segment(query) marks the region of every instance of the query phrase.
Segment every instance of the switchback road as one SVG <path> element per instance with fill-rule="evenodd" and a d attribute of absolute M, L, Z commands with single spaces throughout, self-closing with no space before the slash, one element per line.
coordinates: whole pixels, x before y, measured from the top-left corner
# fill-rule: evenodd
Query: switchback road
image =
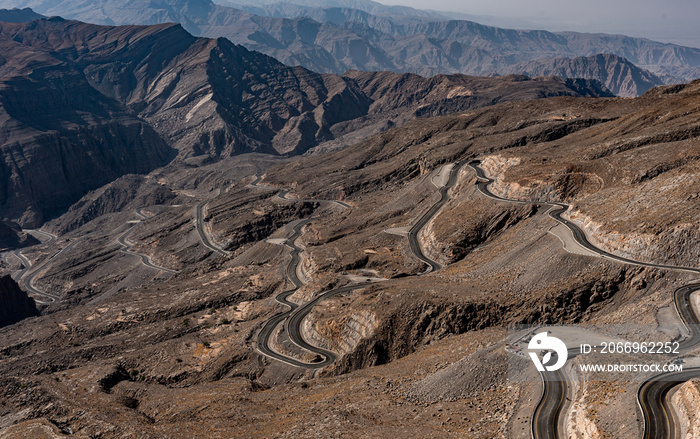
<path fill-rule="evenodd" d="M 700 368 L 676 374 L 660 375 L 648 381 L 639 389 L 638 396 L 645 422 L 645 438 L 653 439 L 672 438 L 674 427 L 668 417 L 669 410 L 665 405 L 665 399 L 660 397 L 668 393 L 671 388 L 689 377 L 700 376 Z M 563 203 L 546 202 L 508 199 L 493 194 L 488 187 L 494 180 L 486 176 L 479 166 L 480 161 L 473 161 L 468 164 L 476 173 L 479 180 L 478 187 L 481 193 L 490 198 L 504 202 L 550 206 L 548 213 L 550 217 L 568 228 L 572 233 L 577 243 L 601 257 L 625 264 L 700 274 L 700 269 L 696 268 L 643 262 L 614 255 L 591 244 L 588 240 L 584 231 L 575 224 L 561 216 L 570 207 Z M 543 395 L 535 411 L 532 421 L 532 434 L 534 438 L 559 438 L 558 426 L 566 396 L 566 381 L 561 373 L 545 372 L 542 377 L 544 382 Z M 679 315 L 690 331 L 690 335 L 680 347 L 686 351 L 696 348 L 700 343 L 700 335 L 697 329 L 698 319 L 690 303 L 690 295 L 700 288 L 700 282 L 679 287 L 674 293 L 674 299 Z"/>
<path fill-rule="evenodd" d="M 303 227 L 316 218 L 309 218 L 301 221 L 294 227 L 292 236 L 285 242 L 292 250 L 291 259 L 286 268 L 286 276 L 293 285 L 292 289 L 284 291 L 276 297 L 277 302 L 287 306 L 288 310 L 277 314 L 267 321 L 260 332 L 258 338 L 258 350 L 263 354 L 269 357 L 294 366 L 310 369 L 318 369 L 334 363 L 337 359 L 337 355 L 332 351 L 315 346 L 305 341 L 301 333 L 301 327 L 304 319 L 313 308 L 320 302 L 334 296 L 346 293 L 369 286 L 377 282 L 366 282 L 344 286 L 321 293 L 305 304 L 300 306 L 287 300 L 303 285 L 296 273 L 300 260 L 301 248 L 296 245 L 296 240 L 301 236 Z M 460 163 L 451 168 L 449 180 L 446 185 L 439 190 L 440 198 L 426 213 L 421 216 L 411 229 L 408 236 L 410 248 L 416 257 L 428 265 L 428 269 L 423 274 L 439 269 L 439 264 L 425 256 L 418 240 L 418 235 L 421 230 L 435 215 L 449 199 L 448 192 L 455 184 L 458 171 L 464 162 Z M 276 327 L 281 323 L 286 321 L 285 327 L 292 342 L 298 346 L 317 355 L 321 359 L 316 362 L 308 363 L 300 361 L 292 357 L 278 353 L 271 348 L 269 344 Z M 289 200 L 286 196 L 291 189 L 287 187 L 279 189 L 278 197 Z M 252 187 L 268 189 L 275 189 L 259 185 L 261 178 L 256 176 L 255 182 L 250 183 Z M 339 201 L 331 200 L 343 207 L 352 208 L 349 204 Z M 328 200 L 295 200 L 299 201 L 330 201 Z"/>
<path fill-rule="evenodd" d="M 149 256 L 131 250 L 133 246 L 128 240 L 128 236 L 132 233 L 142 220 L 138 220 L 131 225 L 117 240 L 122 247 L 121 252 L 130 255 L 139 257 L 143 265 L 149 268 L 173 274 L 179 273 L 178 271 L 170 269 L 153 264 Z M 137 208 L 136 213 L 145 219 L 147 217 Z"/>

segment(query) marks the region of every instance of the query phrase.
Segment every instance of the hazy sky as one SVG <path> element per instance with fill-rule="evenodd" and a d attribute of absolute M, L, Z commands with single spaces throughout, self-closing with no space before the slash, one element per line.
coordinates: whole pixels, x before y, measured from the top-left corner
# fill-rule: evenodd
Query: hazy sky
<path fill-rule="evenodd" d="M 421 9 L 428 9 L 454 11 L 472 15 L 475 21 L 497 26 L 528 29 L 535 28 L 557 31 L 568 30 L 591 32 L 617 33 L 686 45 L 700 47 L 700 0 L 581 0 L 577 1 L 569 0 L 554 1 L 548 0 L 404 0 L 378 0 L 385 4 L 401 4 Z"/>

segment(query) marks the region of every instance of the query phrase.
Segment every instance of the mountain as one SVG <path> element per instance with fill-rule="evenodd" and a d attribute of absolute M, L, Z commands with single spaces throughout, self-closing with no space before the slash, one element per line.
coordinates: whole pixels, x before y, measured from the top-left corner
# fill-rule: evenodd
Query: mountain
<path fill-rule="evenodd" d="M 264 13 L 258 15 L 265 15 L 276 16 L 273 11 L 289 11 L 305 9 L 308 10 L 318 10 L 338 8 L 347 9 L 352 9 L 380 16 L 390 16 L 394 18 L 401 18 L 405 17 L 415 19 L 415 18 L 436 20 L 445 19 L 444 14 L 430 11 L 422 10 L 400 5 L 386 5 L 369 0 L 295 0 L 292 2 L 281 2 L 277 0 L 219 0 L 214 3 L 239 9 L 247 10 L 252 13 L 254 8 Z"/>
<path fill-rule="evenodd" d="M 353 76 L 321 75 L 299 67 L 287 67 L 270 57 L 238 46 L 225 39 L 195 38 L 176 23 L 147 26 L 101 26 L 54 18 L 22 23 L 0 23 L 0 54 L 6 62 L 0 68 L 0 121 L 1 125 L 0 176 L 5 191 L 0 196 L 0 215 L 31 228 L 66 209 L 86 193 L 124 175 L 146 173 L 171 161 L 177 152 L 181 159 L 201 155 L 219 157 L 251 152 L 290 155 L 300 154 L 322 143 L 346 136 L 353 142 L 352 133 L 361 128 L 371 128 L 366 135 L 423 114 L 444 114 L 506 100 L 563 95 L 604 95 L 608 92 L 593 83 L 583 86 L 554 78 L 532 81 L 454 76 L 432 80 L 418 79 L 425 95 L 419 100 L 406 97 L 417 92 L 409 88 L 379 92 L 365 90 Z M 395 96 L 390 107 L 374 104 L 390 95 Z"/>
<path fill-rule="evenodd" d="M 456 74 L 452 75 L 437 75 L 427 78 L 413 74 L 399 74 L 391 72 L 371 72 L 349 71 L 343 77 L 352 79 L 359 88 L 372 102 L 370 114 L 390 114 L 398 109 L 413 108 L 410 118 L 444 115 L 495 104 L 500 102 L 559 96 L 604 97 L 613 97 L 611 93 L 597 81 L 547 77 L 531 78 L 521 75 L 510 75 L 494 78 L 474 77 Z"/>
<path fill-rule="evenodd" d="M 23 23 L 42 18 L 45 18 L 41 15 L 36 13 L 30 8 L 26 8 L 22 9 L 0 9 L 0 22 L 19 23 Z"/>
<path fill-rule="evenodd" d="M 195 35 L 210 37 L 224 37 L 247 48 L 268 54 L 288 65 L 300 65 L 318 72 L 341 73 L 349 70 L 409 72 L 427 76 L 443 73 L 460 73 L 474 75 L 504 74 L 513 65 L 538 59 L 588 57 L 603 53 L 620 56 L 632 63 L 657 75 L 667 84 L 687 81 L 700 76 L 700 49 L 617 35 L 576 33 L 572 32 L 524 31 L 498 28 L 461 20 L 428 19 L 403 15 L 376 15 L 344 4 L 337 8 L 281 6 L 263 6 L 275 11 L 260 13 L 286 15 L 294 18 L 261 16 L 233 8 L 214 4 L 209 0 L 157 0 L 146 2 L 131 0 L 0 0 L 1 7 L 31 7 L 44 15 L 57 15 L 100 24 L 154 24 L 168 22 L 178 22 Z M 605 77 L 595 78 L 605 82 Z"/>
<path fill-rule="evenodd" d="M 62 20 L 38 20 L 25 24 L 0 23 L 0 54 L 3 60 L 0 70 L 0 170 L 0 216 L 16 220 L 24 227 L 34 227 L 64 210 L 89 190 L 95 189 L 127 173 L 146 173 L 170 161 L 174 156 L 173 151 L 150 126 L 132 115 L 123 105 L 97 91 L 90 83 L 82 69 L 62 53 L 60 49 L 76 50 L 67 40 L 69 35 L 51 32 L 68 24 Z"/>
<path fill-rule="evenodd" d="M 16 323 L 26 318 L 31 317 L 38 316 L 39 312 L 36 307 L 35 301 L 27 296 L 25 292 L 20 289 L 18 284 L 9 276 L 0 276 L 0 328 Z"/>
<path fill-rule="evenodd" d="M 651 88 L 664 85 L 664 81 L 659 77 L 648 71 L 639 68 L 624 58 L 615 55 L 605 54 L 599 54 L 588 57 L 566 58 L 557 58 L 543 59 L 519 63 L 502 70 L 502 72 L 514 74 L 523 74 L 531 76 L 555 76 L 573 78 L 585 78 L 599 80 L 613 93 L 618 96 L 629 97 L 642 95 Z"/>

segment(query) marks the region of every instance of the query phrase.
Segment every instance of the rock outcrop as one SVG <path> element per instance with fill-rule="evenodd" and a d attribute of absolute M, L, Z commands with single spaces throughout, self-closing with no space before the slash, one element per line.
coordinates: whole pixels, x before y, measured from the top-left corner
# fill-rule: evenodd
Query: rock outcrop
<path fill-rule="evenodd" d="M 39 314 L 33 299 L 29 298 L 25 292 L 20 289 L 18 285 L 10 276 L 6 275 L 0 277 L 0 327 L 7 326 L 18 322 L 28 317 L 38 316 Z"/>
<path fill-rule="evenodd" d="M 20 226 L 13 222 L 7 221 L 0 221 L 0 250 L 9 250 L 23 247 L 40 243 L 39 241 L 31 235 L 23 231 Z"/>
<path fill-rule="evenodd" d="M 700 381 L 695 378 L 681 385 L 677 392 L 672 396 L 672 402 L 677 410 L 678 416 L 682 427 L 681 431 L 685 433 L 682 437 L 688 439 L 700 437 L 700 416 L 697 415 L 700 408 Z"/>

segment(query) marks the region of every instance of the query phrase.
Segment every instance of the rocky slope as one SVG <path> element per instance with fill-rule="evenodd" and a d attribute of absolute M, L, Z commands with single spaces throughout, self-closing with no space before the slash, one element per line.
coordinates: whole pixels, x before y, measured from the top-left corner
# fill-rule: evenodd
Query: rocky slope
<path fill-rule="evenodd" d="M 663 79 L 648 71 L 639 68 L 624 58 L 615 55 L 605 54 L 601 54 L 588 57 L 544 59 L 520 63 L 501 70 L 501 72 L 523 74 L 531 76 L 547 76 L 551 75 L 570 78 L 583 78 L 599 80 L 613 93 L 618 96 L 631 97 L 642 95 L 650 89 L 664 84 Z"/>
<path fill-rule="evenodd" d="M 23 251 L 32 262 L 42 261 L 81 237 L 78 243 L 51 261 L 34 280 L 35 286 L 50 289 L 62 297 L 45 315 L 4 329 L 0 338 L 0 426 L 19 437 L 44 422 L 87 437 L 183 437 L 190 436 L 293 437 L 312 436 L 320 431 L 351 437 L 529 437 L 533 404 L 540 398 L 539 382 L 507 381 L 504 345 L 508 325 L 523 323 L 635 323 L 652 325 L 675 317 L 671 292 L 691 276 L 567 252 L 551 230 L 555 223 L 544 208 L 514 205 L 484 197 L 477 189 L 474 171 L 464 167 L 444 206 L 419 238 L 429 255 L 442 253 L 443 268 L 428 274 L 403 237 L 386 231 L 409 227 L 436 202 L 435 175 L 445 164 L 479 158 L 496 181 L 494 189 L 510 196 L 562 200 L 575 206 L 568 215 L 591 219 L 583 227 L 616 237 L 611 249 L 682 264 L 697 261 L 698 183 L 697 122 L 700 111 L 700 83 L 685 86 L 657 88 L 636 99 L 559 97 L 502 103 L 446 116 L 418 118 L 339 151 L 289 158 L 256 167 L 259 156 L 241 156 L 217 163 L 176 162 L 145 177 L 124 177 L 124 181 L 151 192 L 153 182 L 161 185 L 167 205 L 146 206 L 139 222 L 128 197 L 147 203 L 158 201 L 127 192 L 118 182 L 88 196 L 57 225 L 82 224 L 54 242 Z M 339 362 L 315 374 L 259 355 L 256 346 L 257 334 L 268 319 L 283 310 L 274 297 L 290 288 L 284 272 L 291 258 L 285 242 L 300 218 L 311 218 L 296 243 L 303 251 L 304 288 L 291 299 L 298 300 L 370 277 L 377 283 L 318 302 L 300 329 L 315 342 L 339 350 Z M 600 411 L 580 426 L 622 439 L 640 437 L 642 425 L 622 422 L 603 408 L 612 400 L 634 412 L 634 383 L 616 394 L 601 388 Z M 206 231 L 229 253 L 223 255 L 204 246 L 195 226 L 195 207 L 205 202 Z M 146 266 L 140 257 L 122 253 L 116 239 L 132 226 L 131 248 L 157 264 L 180 271 L 174 274 Z M 299 356 L 282 329 L 273 344 Z M 370 95 L 373 73 L 355 85 Z M 663 245 L 637 245 L 642 234 Z M 279 197 L 273 187 L 291 187 L 286 198 Z M 323 200 L 342 199 L 350 208 Z M 409 99 L 422 103 L 423 96 L 417 92 Z M 105 215 L 89 218 L 92 207 Z M 238 163 L 237 172 L 221 175 Z"/>
<path fill-rule="evenodd" d="M 25 292 L 20 289 L 18 284 L 9 276 L 0 276 L 0 328 L 16 323 L 26 318 L 31 317 L 38 316 L 39 312 L 36 307 L 34 300 L 28 297 Z"/>
<path fill-rule="evenodd" d="M 56 22 L 41 20 L 26 24 L 1 23 L 0 28 L 0 54 L 3 58 L 0 83 L 0 123 L 2 127 L 0 157 L 0 216 L 17 220 L 23 227 L 35 227 L 64 210 L 85 193 L 127 173 L 146 173 L 174 158 L 173 151 L 150 126 L 132 115 L 125 107 L 95 90 L 77 66 L 45 46 L 51 44 L 46 35 L 38 36 L 55 25 L 66 26 L 63 21 Z"/>
<path fill-rule="evenodd" d="M 700 76 L 700 49 L 617 35 L 591 34 L 569 32 L 525 31 L 496 28 L 468 21 L 454 20 L 427 20 L 423 17 L 407 20 L 405 15 L 379 16 L 353 8 L 343 8 L 326 11 L 307 9 L 289 13 L 293 18 L 259 16 L 238 9 L 217 5 L 208 0 L 171 0 L 145 3 L 122 0 L 101 0 L 96 2 L 81 0 L 1 0 L 0 7 L 32 6 L 37 12 L 47 15 L 57 15 L 102 24 L 152 24 L 177 21 L 196 36 L 225 37 L 236 43 L 272 56 L 289 65 L 300 65 L 319 72 L 342 73 L 348 70 L 382 70 L 417 73 L 426 76 L 442 73 L 460 73 L 473 75 L 506 74 L 512 65 L 541 59 L 583 57 L 604 53 L 625 57 L 632 63 L 657 75 L 667 84 L 691 80 Z M 596 78 L 603 83 L 610 74 Z"/>
<path fill-rule="evenodd" d="M 8 221 L 0 221 L 0 251 L 6 250 L 10 250 L 37 244 L 39 243 L 33 236 L 23 231 L 18 224 Z"/>

